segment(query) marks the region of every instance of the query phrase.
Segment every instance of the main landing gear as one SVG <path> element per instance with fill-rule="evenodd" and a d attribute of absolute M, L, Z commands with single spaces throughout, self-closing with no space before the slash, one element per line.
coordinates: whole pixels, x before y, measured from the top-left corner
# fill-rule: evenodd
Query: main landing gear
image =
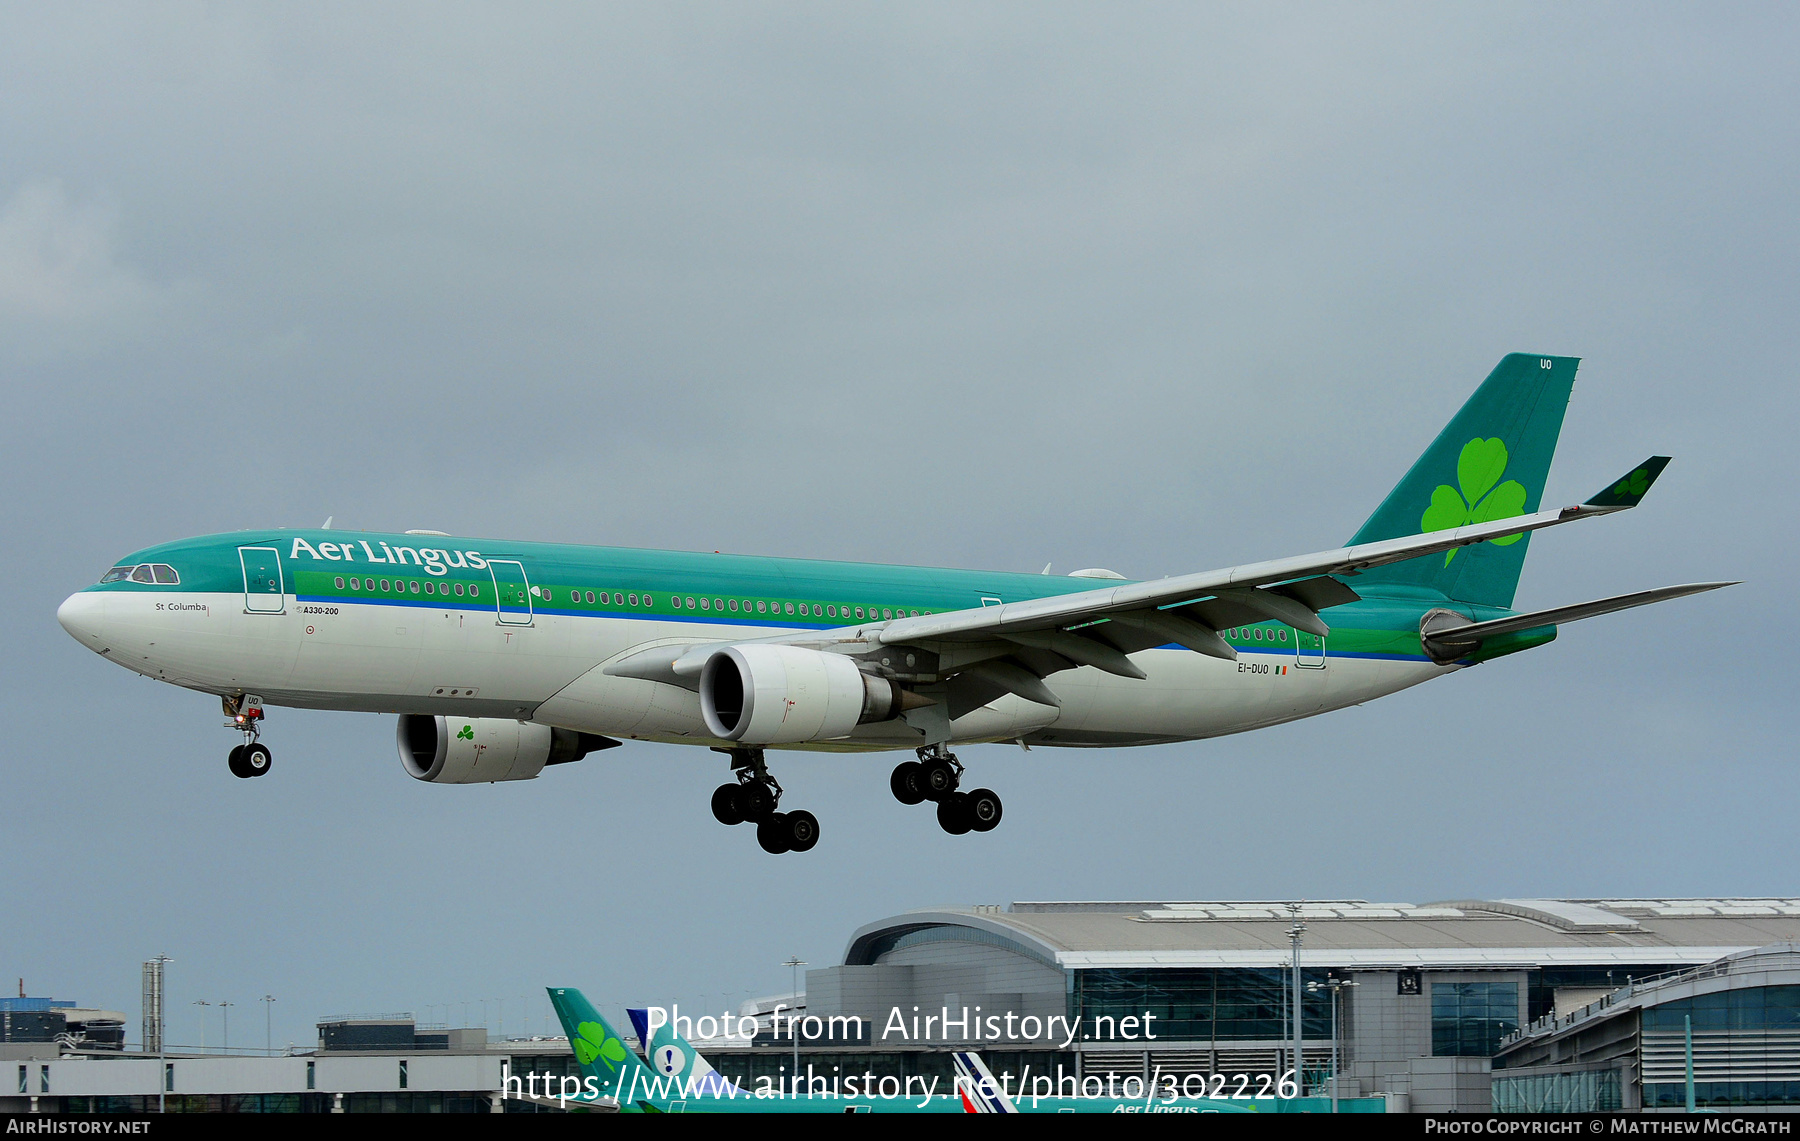
<path fill-rule="evenodd" d="M 763 749 L 758 748 L 715 749 L 729 755 L 738 782 L 723 784 L 716 789 L 711 800 L 712 812 L 718 821 L 729 826 L 747 822 L 755 823 L 758 843 L 767 853 L 807 852 L 817 844 L 820 827 L 815 816 L 806 810 L 783 812 L 777 810 L 783 789 L 766 769 Z"/>
<path fill-rule="evenodd" d="M 238 697 L 224 696 L 222 702 L 228 728 L 240 730 L 244 736 L 244 743 L 233 748 L 228 755 L 228 766 L 233 775 L 243 779 L 265 775 L 273 765 L 271 751 L 258 740 L 259 734 L 258 724 L 264 717 L 261 698 L 255 695 L 243 695 Z"/>
<path fill-rule="evenodd" d="M 953 835 L 990 831 L 1000 823 L 1003 809 L 1000 797 L 990 789 L 981 788 L 965 793 L 958 788 L 964 769 L 956 757 L 939 744 L 917 750 L 920 760 L 904 762 L 895 768 L 890 778 L 890 787 L 895 798 L 904 804 L 915 805 L 927 800 L 935 801 L 938 822 L 945 831 Z"/>

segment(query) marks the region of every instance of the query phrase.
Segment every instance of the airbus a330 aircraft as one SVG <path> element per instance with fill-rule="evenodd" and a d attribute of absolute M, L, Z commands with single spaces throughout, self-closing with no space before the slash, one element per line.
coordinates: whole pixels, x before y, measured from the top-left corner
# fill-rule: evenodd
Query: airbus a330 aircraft
<path fill-rule="evenodd" d="M 727 754 L 736 778 L 715 790 L 711 809 L 723 824 L 751 822 L 769 852 L 810 850 L 820 831 L 811 812 L 785 811 L 764 748 L 917 751 L 891 773 L 892 794 L 908 805 L 930 800 L 946 832 L 988 831 L 1001 820 L 1002 800 L 989 789 L 961 790 L 965 770 L 950 746 L 977 741 L 1079 747 L 1146 745 L 1238 733 L 1358 704 L 1555 638 L 1557 624 L 1732 584 L 1717 582 L 1675 586 L 1523 615 L 1510 609 L 1532 531 L 1634 508 L 1668 460 L 1654 456 L 1579 506 L 1538 508 L 1579 360 L 1514 354 L 1503 360 L 1344 548 L 1144 582 L 1093 568 L 1068 577 L 454 538 L 439 532 L 247 531 L 168 543 L 131 554 L 60 606 L 58 620 L 82 644 L 138 674 L 221 696 L 229 726 L 245 735 L 229 759 L 236 776 L 265 775 L 272 759 L 258 736 L 265 705 L 397 713 L 400 762 L 419 781 L 459 784 L 520 780 L 628 739 L 707 746 Z"/>

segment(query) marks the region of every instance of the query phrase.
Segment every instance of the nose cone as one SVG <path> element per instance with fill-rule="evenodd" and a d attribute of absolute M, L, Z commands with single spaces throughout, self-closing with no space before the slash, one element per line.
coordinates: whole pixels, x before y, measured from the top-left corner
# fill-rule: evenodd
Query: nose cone
<path fill-rule="evenodd" d="M 97 652 L 108 648 L 105 642 L 105 615 L 107 600 L 103 594 L 84 591 L 72 595 L 61 604 L 57 612 L 58 621 L 69 634 L 84 645 Z"/>

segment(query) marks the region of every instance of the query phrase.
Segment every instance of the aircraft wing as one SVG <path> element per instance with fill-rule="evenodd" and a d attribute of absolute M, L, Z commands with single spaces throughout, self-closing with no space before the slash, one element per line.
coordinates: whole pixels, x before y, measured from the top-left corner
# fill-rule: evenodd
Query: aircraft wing
<path fill-rule="evenodd" d="M 1330 631 L 1316 611 L 1357 599 L 1352 590 L 1328 576 L 1357 574 L 1361 570 L 1624 509 L 1579 505 L 1493 522 L 1310 554 L 1052 597 L 934 615 L 894 620 L 879 630 L 879 641 L 892 644 L 1053 629 L 1102 620 L 1159 622 L 1187 616 L 1169 611 L 1212 598 L 1230 602 L 1253 615 L 1247 621 L 1276 620 L 1324 637 Z M 1235 657 L 1221 642 L 1216 656 Z M 1206 639 L 1200 639 L 1207 647 L 1199 652 L 1215 652 Z M 1170 624 L 1171 632 L 1181 631 L 1179 624 Z"/>
<path fill-rule="evenodd" d="M 1200 652 L 1232 660 L 1237 655 L 1215 632 L 1245 622 L 1274 620 L 1323 637 L 1330 632 L 1317 611 L 1357 599 L 1356 592 L 1332 576 L 1353 576 L 1362 570 L 1636 507 L 1668 460 L 1656 456 L 1581 505 L 1292 557 L 997 606 L 895 620 L 882 626 L 876 637 L 884 645 L 1025 635 L 1028 646 L 1037 632 L 1064 632 L 1076 627 L 1088 635 L 1092 623 L 1120 624 L 1160 638 L 1154 645 L 1172 641 Z"/>
<path fill-rule="evenodd" d="M 1634 508 L 1668 460 L 1657 456 L 1583 504 L 1477 524 L 1239 566 L 992 606 L 748 640 L 863 653 L 885 646 L 921 647 L 937 658 L 923 673 L 939 679 L 961 674 L 991 696 L 1008 691 L 1044 705 L 1062 704 L 1041 678 L 1083 664 L 1132 679 L 1146 676 L 1126 655 L 1170 642 L 1211 656 L 1234 661 L 1238 653 L 1216 631 L 1243 624 L 1273 620 L 1322 637 L 1330 632 L 1318 611 L 1357 600 L 1360 596 L 1336 576 L 1352 577 L 1362 570 Z M 642 677 L 695 689 L 707 658 L 728 642 L 711 641 L 661 645 L 628 655 L 605 669 L 608 674 Z"/>

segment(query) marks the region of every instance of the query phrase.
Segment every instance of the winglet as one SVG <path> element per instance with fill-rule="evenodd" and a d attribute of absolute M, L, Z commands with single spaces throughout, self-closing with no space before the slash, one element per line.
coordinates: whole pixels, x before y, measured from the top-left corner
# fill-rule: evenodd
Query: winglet
<path fill-rule="evenodd" d="M 1652 456 L 1623 477 L 1586 501 L 1583 507 L 1628 508 L 1638 505 L 1670 460 L 1668 456 Z"/>

